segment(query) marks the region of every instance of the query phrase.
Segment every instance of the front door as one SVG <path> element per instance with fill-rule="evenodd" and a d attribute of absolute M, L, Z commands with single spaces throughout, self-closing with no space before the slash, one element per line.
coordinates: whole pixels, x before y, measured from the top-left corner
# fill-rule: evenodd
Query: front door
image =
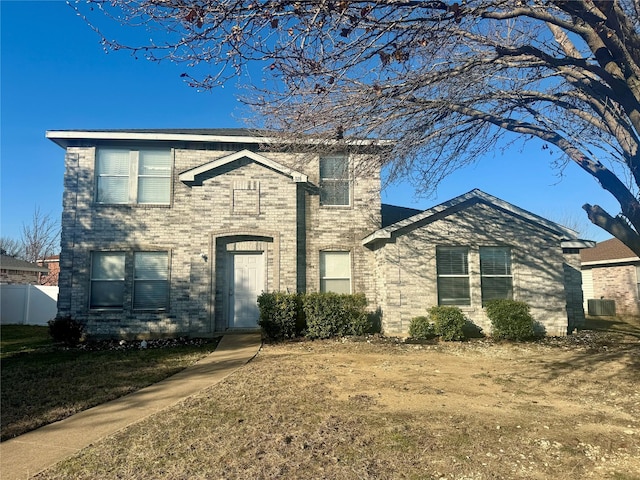
<path fill-rule="evenodd" d="M 264 288 L 264 264 L 262 252 L 253 252 L 249 253 L 233 253 L 229 255 L 231 277 L 229 284 L 229 328 L 258 328 L 259 310 L 257 304 L 257 298 Z"/>

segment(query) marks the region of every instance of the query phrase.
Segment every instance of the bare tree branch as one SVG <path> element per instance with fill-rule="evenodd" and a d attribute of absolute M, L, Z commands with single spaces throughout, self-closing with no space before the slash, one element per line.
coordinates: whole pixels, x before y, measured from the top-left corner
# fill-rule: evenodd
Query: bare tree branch
<path fill-rule="evenodd" d="M 209 88 L 237 79 L 250 67 L 261 68 L 265 82 L 249 85 L 243 100 L 256 110 L 253 126 L 281 130 L 287 135 L 314 134 L 329 140 L 322 148 L 336 148 L 335 131 L 347 138 L 389 138 L 394 143 L 383 159 L 391 176 L 410 178 L 423 191 L 433 191 L 446 175 L 475 161 L 485 153 L 502 146 L 509 131 L 526 138 L 538 137 L 563 155 L 561 164 L 571 161 L 587 172 L 621 204 L 619 214 L 588 214 L 592 221 L 636 249 L 640 223 L 640 22 L 636 0 L 448 0 L 434 1 L 390 0 L 386 1 L 344 0 L 89 0 L 88 4 L 76 3 L 74 7 L 100 35 L 105 49 L 124 50 L 156 61 L 169 60 L 185 66 L 184 78 L 192 87 Z M 156 37 L 143 45 L 125 45 L 100 33 L 110 27 L 104 16 L 121 25 L 145 28 Z"/>
<path fill-rule="evenodd" d="M 34 212 L 30 224 L 23 223 L 22 230 L 23 260 L 35 263 L 43 260 L 58 251 L 60 227 L 50 214 L 42 214 L 38 206 Z"/>

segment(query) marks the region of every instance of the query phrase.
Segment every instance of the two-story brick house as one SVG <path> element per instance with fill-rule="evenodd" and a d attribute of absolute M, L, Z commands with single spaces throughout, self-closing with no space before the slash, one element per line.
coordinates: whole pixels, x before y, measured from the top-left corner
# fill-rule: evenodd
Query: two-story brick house
<path fill-rule="evenodd" d="M 376 142 L 364 141 L 345 144 L 345 152 L 317 155 L 261 148 L 271 138 L 251 131 L 233 130 L 155 130 L 49 131 L 46 136 L 66 149 L 59 287 L 59 316 L 69 315 L 86 323 L 89 334 L 114 336 L 203 335 L 258 327 L 257 295 L 263 291 L 324 291 L 365 293 L 372 309 L 381 309 L 385 333 L 400 334 L 407 332 L 410 319 L 434 304 L 459 304 L 471 319 L 487 330 L 481 303 L 491 296 L 528 300 L 549 334 L 565 334 L 568 326 L 567 311 L 573 308 L 565 267 L 577 258 L 577 251 L 566 249 L 581 246 L 573 232 L 477 190 L 422 213 L 409 209 L 381 207 Z"/>

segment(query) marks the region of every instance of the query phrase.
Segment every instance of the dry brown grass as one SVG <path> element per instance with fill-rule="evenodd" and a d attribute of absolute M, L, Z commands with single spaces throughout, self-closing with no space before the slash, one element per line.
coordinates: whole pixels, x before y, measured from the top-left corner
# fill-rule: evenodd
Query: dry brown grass
<path fill-rule="evenodd" d="M 257 358 L 224 381 L 179 405 L 110 437 L 40 475 L 38 479 L 266 479 L 270 478 L 355 479 L 607 479 L 640 479 L 640 345 L 634 336 L 621 344 L 607 336 L 588 333 L 569 341 L 554 340 L 531 344 L 495 344 L 486 340 L 457 344 L 410 345 L 392 342 L 316 341 L 264 346 Z"/>

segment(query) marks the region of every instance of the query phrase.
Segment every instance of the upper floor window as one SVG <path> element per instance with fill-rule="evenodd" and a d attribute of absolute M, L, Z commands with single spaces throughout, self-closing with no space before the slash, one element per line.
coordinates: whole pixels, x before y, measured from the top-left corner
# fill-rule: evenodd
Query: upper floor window
<path fill-rule="evenodd" d="M 469 270 L 468 255 L 468 248 L 464 247 L 437 247 L 436 252 L 437 284 L 439 305 L 471 305 Z"/>
<path fill-rule="evenodd" d="M 320 292 L 332 292 L 342 294 L 347 294 L 351 293 L 351 267 L 350 252 L 346 251 L 325 251 L 320 253 Z"/>
<path fill-rule="evenodd" d="M 508 247 L 480 247 L 480 266 L 481 278 L 482 300 L 483 304 L 490 300 L 497 299 L 513 299 L 513 282 L 511 268 L 511 249 Z"/>
<path fill-rule="evenodd" d="M 96 163 L 96 202 L 106 204 L 170 204 L 171 169 L 171 150 L 150 149 L 146 150 L 142 149 L 138 150 L 111 148 L 101 148 L 97 150 Z"/>
<path fill-rule="evenodd" d="M 329 157 L 320 157 L 320 204 L 324 206 L 346 206 L 350 205 L 349 159 L 345 156 L 333 156 Z"/>

